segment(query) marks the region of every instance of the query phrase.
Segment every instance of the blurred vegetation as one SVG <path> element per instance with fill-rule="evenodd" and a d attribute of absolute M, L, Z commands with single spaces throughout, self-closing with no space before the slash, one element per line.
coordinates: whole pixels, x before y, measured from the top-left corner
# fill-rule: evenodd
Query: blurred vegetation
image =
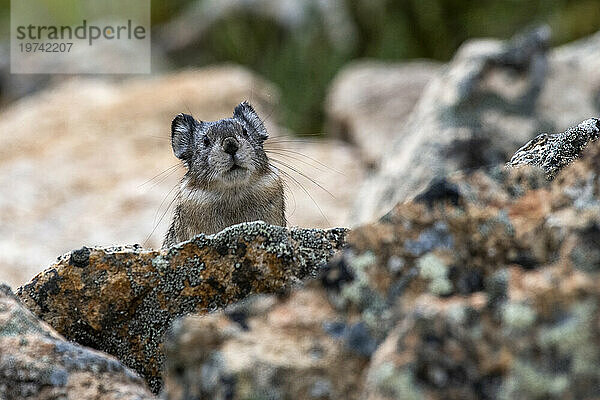
<path fill-rule="evenodd" d="M 444 61 L 449 60 L 463 41 L 475 37 L 508 38 L 516 32 L 534 24 L 547 23 L 552 27 L 554 44 L 558 45 L 600 31 L 600 0 L 483 0 L 466 2 L 462 0 L 340 0 L 346 5 L 351 23 L 355 32 L 351 45 L 341 48 L 331 41 L 327 31 L 333 29 L 318 12 L 305 19 L 302 26 L 291 29 L 272 19 L 242 12 L 234 13 L 212 25 L 192 47 L 171 55 L 179 66 L 200 66 L 218 62 L 232 62 L 245 65 L 279 86 L 282 92 L 279 112 L 287 126 L 298 133 L 319 132 L 323 127 L 323 102 L 328 85 L 339 70 L 351 60 L 366 57 L 387 60 L 403 60 L 413 58 L 431 58 Z M 152 0 L 152 25 L 159 30 L 162 24 L 176 18 L 189 7 L 207 0 Z M 0 0 L 0 37 L 7 38 L 10 0 Z M 296 0 L 304 4 L 309 0 Z"/>
<path fill-rule="evenodd" d="M 518 31 L 539 23 L 547 23 L 552 27 L 554 45 L 568 42 L 600 30 L 600 0 L 483 0 L 468 2 L 461 0 L 344 0 L 357 33 L 352 47 L 341 50 L 332 43 L 325 32 L 326 22 L 317 14 L 307 20 L 301 29 L 287 30 L 275 21 L 241 13 L 232 14 L 212 27 L 192 49 L 186 49 L 185 56 L 178 59 L 182 64 L 203 65 L 216 62 L 235 62 L 249 67 L 280 87 L 282 91 L 280 113 L 285 124 L 297 133 L 319 132 L 323 127 L 323 102 L 328 85 L 339 69 L 353 59 L 369 57 L 385 60 L 403 60 L 413 58 L 431 58 L 444 61 L 449 60 L 463 41 L 475 37 L 508 38 Z M 153 12 L 169 12 L 173 10 L 155 7 Z M 163 14 L 155 18 L 168 19 Z M 180 5 L 186 0 L 179 0 Z"/>

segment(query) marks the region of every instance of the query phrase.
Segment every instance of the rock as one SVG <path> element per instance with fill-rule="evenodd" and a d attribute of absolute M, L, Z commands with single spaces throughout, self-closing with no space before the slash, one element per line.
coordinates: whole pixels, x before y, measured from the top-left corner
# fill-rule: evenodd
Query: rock
<path fill-rule="evenodd" d="M 379 170 L 364 183 L 357 198 L 352 218 L 355 224 L 367 222 L 379 217 L 398 202 L 410 199 L 427 187 L 432 180 L 460 170 L 470 170 L 502 164 L 513 154 L 515 149 L 533 138 L 537 131 L 562 131 L 572 124 L 598 114 L 596 99 L 600 86 L 600 33 L 582 41 L 548 52 L 548 30 L 541 28 L 516 37 L 510 41 L 482 40 L 470 41 L 461 47 L 454 58 L 440 74 L 429 83 L 406 124 L 397 130 L 381 161 Z"/>
<path fill-rule="evenodd" d="M 440 65 L 432 61 L 417 61 L 401 63 L 386 63 L 374 61 L 360 61 L 351 64 L 338 73 L 330 86 L 326 102 L 326 107 L 328 131 L 330 135 L 341 138 L 357 146 L 365 162 L 376 165 L 403 126 L 426 86 L 440 71 Z"/>
<path fill-rule="evenodd" d="M 364 369 L 368 358 L 352 349 L 346 341 L 330 333 L 326 325 L 336 320 L 335 312 L 319 288 L 307 288 L 292 293 L 289 297 L 281 299 L 270 299 L 268 307 L 259 306 L 260 310 L 256 310 L 256 304 L 246 305 L 243 324 L 226 313 L 214 314 L 204 317 L 188 317 L 176 323 L 166 343 L 165 397 L 173 400 L 195 398 L 228 399 L 270 398 L 335 399 L 354 399 L 361 388 L 361 373 Z M 265 299 L 254 300 L 250 297 L 249 301 L 264 304 Z"/>
<path fill-rule="evenodd" d="M 541 133 L 518 150 L 507 164 L 508 167 L 514 167 L 525 164 L 529 164 L 542 168 L 549 179 L 554 178 L 559 171 L 577 158 L 588 143 L 597 140 L 600 133 L 600 119 L 593 118 L 582 122 L 577 126 L 569 129 L 563 133 L 551 135 Z"/>
<path fill-rule="evenodd" d="M 125 399 L 138 400 L 155 398 L 147 388 L 141 378 L 114 358 L 94 350 L 71 343 L 46 324 L 40 321 L 18 301 L 8 286 L 0 284 L 0 397 L 4 399 L 106 399 Z"/>
<path fill-rule="evenodd" d="M 209 317 L 189 317 L 176 323 L 168 340 L 164 395 L 174 398 L 201 397 L 238 399 L 267 396 L 274 398 L 415 399 L 596 398 L 598 394 L 600 355 L 598 348 L 600 305 L 600 254 L 594 244 L 600 239 L 600 185 L 596 167 L 600 162 L 600 142 L 589 142 L 579 158 L 558 172 L 554 180 L 548 182 L 543 171 L 527 165 L 517 169 L 493 168 L 453 174 L 434 182 L 413 201 L 400 204 L 378 221 L 349 231 L 348 245 L 323 268 L 320 279 L 281 297 L 261 297 Z M 558 147 L 568 144 L 569 134 L 555 137 Z"/>
<path fill-rule="evenodd" d="M 18 296 L 29 309 L 68 339 L 113 355 L 144 377 L 155 393 L 161 386 L 162 344 L 165 331 L 176 317 L 191 313 L 206 313 L 217 310 L 252 293 L 283 293 L 305 278 L 315 275 L 336 250 L 344 244 L 345 229 L 324 230 L 274 227 L 261 222 L 238 224 L 212 236 L 201 235 L 169 249 L 154 251 L 135 246 L 108 248 L 83 248 L 64 255 L 53 265 L 18 290 Z"/>
<path fill-rule="evenodd" d="M 548 58 L 549 64 L 548 75 L 538 101 L 537 109 L 539 114 L 552 123 L 548 130 L 558 131 L 562 130 L 576 122 L 592 116 L 597 116 L 600 112 L 600 105 L 598 101 L 600 93 L 600 57 L 599 53 L 600 47 L 600 31 L 592 36 L 558 47 L 550 52 Z"/>
<path fill-rule="evenodd" d="M 343 313 L 358 311 L 365 321 L 372 314 L 385 315 L 370 326 L 372 331 L 386 337 L 378 347 L 367 370 L 363 400 L 426 399 L 597 398 L 600 386 L 598 339 L 600 311 L 600 259 L 592 244 L 599 238 L 600 204 L 595 197 L 600 191 L 596 167 L 600 159 L 600 144 L 589 143 L 582 156 L 560 171 L 550 184 L 541 172 L 533 168 L 510 170 L 494 169 L 450 176 L 444 186 L 460 193 L 459 198 L 436 196 L 427 201 L 401 204 L 376 223 L 355 229 L 349 235 L 344 257 L 350 276 L 359 277 L 344 282 L 330 292 Z M 573 135 L 560 134 L 554 137 L 556 148 L 568 147 Z M 372 261 L 360 274 L 352 267 L 367 255 Z M 351 286 L 361 287 L 362 297 L 351 296 Z M 441 184 L 437 183 L 426 192 L 438 194 Z"/>
<path fill-rule="evenodd" d="M 266 143 L 282 150 L 273 156 L 316 181 L 328 191 L 323 190 L 288 168 L 278 165 L 286 172 L 288 220 L 291 226 L 322 227 L 344 226 L 362 175 L 362 166 L 356 162 L 356 150 L 338 141 L 297 141 L 278 128 L 277 88 L 245 69 L 233 66 L 215 66 L 160 76 L 129 78 L 117 83 L 98 78 L 78 77 L 15 102 L 0 112 L 0 229 L 0 270 L 2 278 L 15 287 L 20 286 L 55 260 L 57 255 L 82 246 L 111 246 L 123 243 L 140 243 L 147 247 L 160 247 L 170 221 L 175 188 L 184 170 L 173 154 L 170 144 L 170 122 L 180 112 L 193 113 L 198 119 L 213 120 L 231 116 L 234 106 L 244 99 L 251 101 L 266 122 L 271 137 Z"/>

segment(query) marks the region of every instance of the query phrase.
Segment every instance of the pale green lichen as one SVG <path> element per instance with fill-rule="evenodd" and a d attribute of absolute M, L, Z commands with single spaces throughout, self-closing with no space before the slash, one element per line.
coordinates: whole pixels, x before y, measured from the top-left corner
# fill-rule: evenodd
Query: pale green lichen
<path fill-rule="evenodd" d="M 454 304 L 449 307 L 447 311 L 447 317 L 450 322 L 456 325 L 462 325 L 466 322 L 467 318 L 467 314 L 466 310 L 464 306 L 460 304 Z"/>
<path fill-rule="evenodd" d="M 376 257 L 372 252 L 368 251 L 350 259 L 350 266 L 354 274 L 354 279 L 351 284 L 344 286 L 342 290 L 342 296 L 349 301 L 356 304 L 360 304 L 364 299 L 364 290 L 369 289 L 369 278 L 367 273 L 367 269 L 376 263 Z"/>
<path fill-rule="evenodd" d="M 568 318 L 549 328 L 542 329 L 538 335 L 538 340 L 543 349 L 556 348 L 561 355 L 572 357 L 572 371 L 577 374 L 598 373 L 597 367 L 600 357 L 599 352 L 592 336 L 594 319 L 597 307 L 592 301 L 574 305 L 570 310 Z"/>
<path fill-rule="evenodd" d="M 554 375 L 541 372 L 538 368 L 517 360 L 513 365 L 512 369 L 504 384 L 499 396 L 500 400 L 512 400 L 517 398 L 530 399 L 539 399 L 551 397 L 554 398 L 562 398 L 569 385 L 569 380 L 567 376 L 563 374 L 558 374 Z"/>
<path fill-rule="evenodd" d="M 446 295 L 452 292 L 453 287 L 452 284 L 447 277 L 447 267 L 434 253 L 429 253 L 418 259 L 417 266 L 422 277 L 430 280 L 429 285 L 429 291 L 437 295 Z"/>
<path fill-rule="evenodd" d="M 537 316 L 535 311 L 527 305 L 519 303 L 508 303 L 503 306 L 502 311 L 502 318 L 504 322 L 509 328 L 516 329 L 525 329 L 531 326 L 535 321 Z"/>
<path fill-rule="evenodd" d="M 399 399 L 408 400 L 418 400 L 423 398 L 423 396 L 414 382 L 412 375 L 407 371 L 398 370 L 392 362 L 386 362 L 376 368 L 371 370 L 367 379 L 384 395 Z"/>
<path fill-rule="evenodd" d="M 347 256 L 348 266 L 352 270 L 353 280 L 344 285 L 341 290 L 339 296 L 332 297 L 331 299 L 337 307 L 345 307 L 351 304 L 355 306 L 361 310 L 361 320 L 366 323 L 371 333 L 382 339 L 392 323 L 392 313 L 385 299 L 377 291 L 373 289 L 370 279 L 369 269 L 377 263 L 377 258 L 373 252 L 368 251 L 356 256 L 352 255 Z"/>
<path fill-rule="evenodd" d="M 163 256 L 162 255 L 158 255 L 152 259 L 152 265 L 159 273 L 163 274 L 168 271 L 169 267 L 170 269 L 170 264 L 168 260 Z"/>

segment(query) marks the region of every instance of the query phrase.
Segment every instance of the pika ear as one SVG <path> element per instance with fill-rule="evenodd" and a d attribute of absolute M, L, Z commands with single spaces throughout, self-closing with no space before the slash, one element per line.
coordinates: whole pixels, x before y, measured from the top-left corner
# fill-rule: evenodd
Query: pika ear
<path fill-rule="evenodd" d="M 244 101 L 234 108 L 233 117 L 245 123 L 245 125 L 253 130 L 260 140 L 265 140 L 269 137 L 265 126 L 263 122 L 258 115 L 252 106 L 246 101 Z"/>
<path fill-rule="evenodd" d="M 174 153 L 177 158 L 184 160 L 190 157 L 193 147 L 193 141 L 195 128 L 198 123 L 191 115 L 181 113 L 174 118 L 171 125 L 171 142 Z"/>

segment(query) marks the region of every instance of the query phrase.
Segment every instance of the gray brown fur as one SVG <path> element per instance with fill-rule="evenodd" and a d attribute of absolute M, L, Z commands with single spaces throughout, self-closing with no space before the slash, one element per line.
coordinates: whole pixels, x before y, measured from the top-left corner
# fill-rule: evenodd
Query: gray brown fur
<path fill-rule="evenodd" d="M 173 120 L 171 140 L 174 154 L 186 164 L 187 171 L 180 184 L 172 223 L 163 243 L 164 248 L 191 238 L 199 233 L 212 234 L 237 223 L 262 220 L 270 224 L 282 226 L 286 226 L 283 182 L 276 169 L 271 165 L 262 145 L 268 136 L 265 126 L 250 104 L 243 102 L 235 108 L 233 117 L 212 122 L 197 121 L 190 115 L 180 114 Z"/>

